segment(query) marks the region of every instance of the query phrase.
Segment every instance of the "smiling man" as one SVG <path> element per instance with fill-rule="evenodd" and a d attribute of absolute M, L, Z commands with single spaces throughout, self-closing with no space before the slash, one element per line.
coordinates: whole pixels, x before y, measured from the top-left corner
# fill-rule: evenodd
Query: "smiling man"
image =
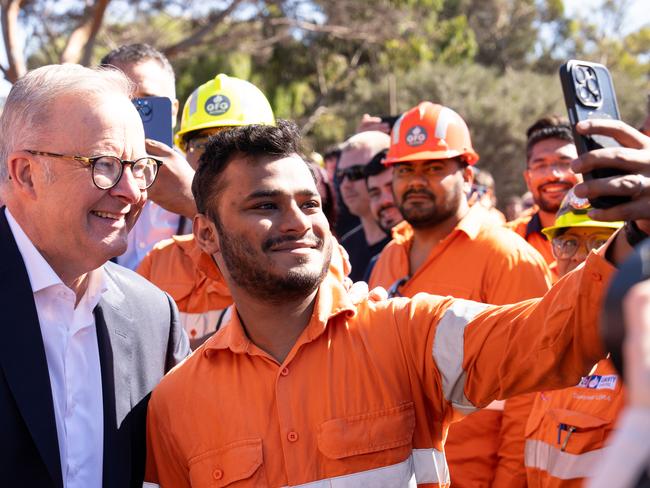
<path fill-rule="evenodd" d="M 605 285 L 613 267 L 599 254 L 591 254 L 583 267 L 571 273 L 543 298 L 502 307 L 419 293 L 415 298 L 352 303 L 341 281 L 326 271 L 333 243 L 312 172 L 298 151 L 299 131 L 295 124 L 279 121 L 276 127 L 256 125 L 220 132 L 209 142 L 192 186 L 200 214 L 195 217 L 194 230 L 198 244 L 218 264 L 236 303 L 229 323 L 199 347 L 191 357 L 164 378 L 152 395 L 147 422 L 147 480 L 166 487 L 326 487 L 445 487 L 450 485 L 443 444 L 450 423 L 498 399 L 536 390 L 574 384 L 603 353 L 596 320 Z M 593 194 L 634 194 L 635 215 L 646 215 L 650 184 L 638 174 L 632 175 L 647 190 L 639 192 L 620 181 L 589 189 Z M 612 242 L 612 258 L 618 263 L 632 250 L 621 233 Z M 638 219 L 638 228 L 648 229 L 650 222 Z"/>
<path fill-rule="evenodd" d="M 51 65 L 34 70 L 16 82 L 8 97 L 0 121 L 0 182 L 6 207 L 0 209 L 0 305 L 3 310 L 3 338 L 0 344 L 0 477 L 7 486 L 67 488 L 141 486 L 144 466 L 144 419 L 148 394 L 164 374 L 189 353 L 188 341 L 179 325 L 176 308 L 170 298 L 135 273 L 107 261 L 126 250 L 128 235 L 146 201 L 148 188 L 156 178 L 160 163 L 145 152 L 143 126 L 130 98 L 132 84 L 117 70 L 88 69 L 77 65 Z"/>
<path fill-rule="evenodd" d="M 567 193 L 580 180 L 571 169 L 571 163 L 577 156 L 577 150 L 573 141 L 573 136 L 568 121 L 557 116 L 549 116 L 538 119 L 527 131 L 527 167 L 524 173 L 524 177 L 537 209 L 506 225 L 515 231 L 540 252 L 550 266 L 555 278 L 557 278 L 551 244 L 542 232 L 543 228 L 552 226 L 562 201 Z"/>

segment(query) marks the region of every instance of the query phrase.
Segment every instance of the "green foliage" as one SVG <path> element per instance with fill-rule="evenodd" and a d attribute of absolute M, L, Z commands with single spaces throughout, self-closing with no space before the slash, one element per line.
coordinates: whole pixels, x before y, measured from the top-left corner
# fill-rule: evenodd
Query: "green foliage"
<path fill-rule="evenodd" d="M 636 126 L 643 120 L 650 68 L 650 26 L 646 26 L 625 36 L 620 34 L 629 0 L 608 0 L 588 17 L 567 18 L 563 0 L 254 0 L 243 0 L 239 12 L 222 18 L 209 32 L 169 54 L 177 75 L 177 95 L 182 104 L 195 88 L 221 72 L 254 82 L 267 96 L 277 117 L 295 119 L 303 129 L 307 147 L 321 150 L 352 135 L 362 114 L 387 114 L 404 111 L 425 99 L 442 103 L 458 111 L 469 123 L 475 146 L 481 156 L 479 167 L 487 167 L 496 177 L 499 198 L 525 191 L 521 173 L 523 166 L 525 129 L 540 115 L 565 112 L 557 74 L 558 66 L 569 56 L 606 63 L 612 70 L 623 118 Z M 181 44 L 202 28 L 230 2 L 160 0 L 112 1 L 123 9 L 109 15 L 95 45 L 94 61 L 121 43 L 148 42 L 160 49 Z M 48 28 L 33 31 L 53 33 L 48 42 L 30 41 L 37 46 L 29 57 L 29 67 L 57 61 L 70 31 L 82 14 L 84 3 L 76 0 L 67 9 L 53 0 L 30 0 L 23 14 L 34 19 L 56 3 L 59 9 Z M 177 7 L 180 3 L 189 5 L 182 13 Z M 397 80 L 393 93 L 388 79 Z"/>

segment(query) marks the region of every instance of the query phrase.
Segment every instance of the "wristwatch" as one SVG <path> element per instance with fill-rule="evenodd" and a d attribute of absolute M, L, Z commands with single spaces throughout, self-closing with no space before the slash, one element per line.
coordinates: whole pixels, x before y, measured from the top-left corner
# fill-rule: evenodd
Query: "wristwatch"
<path fill-rule="evenodd" d="M 637 224 L 633 221 L 626 221 L 624 228 L 625 236 L 628 243 L 633 247 L 634 247 L 641 242 L 650 236 L 640 229 Z"/>

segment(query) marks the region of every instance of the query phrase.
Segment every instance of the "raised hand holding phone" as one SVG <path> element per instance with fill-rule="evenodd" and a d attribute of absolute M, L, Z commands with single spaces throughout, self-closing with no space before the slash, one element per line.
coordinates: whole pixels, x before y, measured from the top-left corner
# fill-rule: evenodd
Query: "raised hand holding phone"
<path fill-rule="evenodd" d="M 610 74 L 606 67 L 600 64 L 577 60 L 569 60 L 560 67 L 560 77 L 569 119 L 573 129 L 575 144 L 579 155 L 581 155 L 593 150 L 609 147 L 616 147 L 620 145 L 616 139 L 605 134 L 595 133 L 586 134 L 576 129 L 578 123 L 588 120 L 619 120 L 620 116 L 613 84 Z M 585 180 L 599 179 L 617 176 L 622 174 L 620 168 L 608 167 L 600 167 L 583 174 Z M 596 208 L 608 208 L 629 201 L 623 196 L 607 196 L 590 198 L 591 205 Z"/>

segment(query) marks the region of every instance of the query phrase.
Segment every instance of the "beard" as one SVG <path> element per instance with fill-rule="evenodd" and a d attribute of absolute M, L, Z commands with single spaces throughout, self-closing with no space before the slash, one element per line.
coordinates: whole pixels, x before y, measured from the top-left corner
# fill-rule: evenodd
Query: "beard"
<path fill-rule="evenodd" d="M 558 201 L 559 200 L 554 200 L 546 199 L 543 195 L 542 191 L 545 185 L 541 185 L 538 189 L 538 198 L 535 199 L 535 202 L 542 211 L 549 213 L 557 213 L 561 206 L 564 197 Z M 566 185 L 566 191 L 563 196 L 565 196 L 573 186 L 570 182 L 559 180 L 547 184 L 554 184 L 552 185 L 562 184 Z"/>
<path fill-rule="evenodd" d="M 448 192 L 444 200 L 439 202 L 435 195 L 426 189 L 413 190 L 409 190 L 405 192 L 398 207 L 404 218 L 414 229 L 424 229 L 433 227 L 455 215 L 458 210 L 462 196 L 462 188 L 455 188 Z M 423 206 L 420 202 L 407 206 L 408 195 L 424 195 L 429 197 L 431 203 Z"/>
<path fill-rule="evenodd" d="M 330 239 L 321 239 L 312 233 L 299 237 L 308 239 L 316 243 L 316 248 L 320 250 L 323 256 L 322 266 L 318 270 L 313 266 L 308 266 L 310 260 L 308 256 L 300 256 L 296 258 L 297 265 L 293 268 L 284 273 L 274 272 L 275 263 L 270 259 L 268 254 L 272 248 L 281 244 L 298 240 L 297 236 L 285 236 L 267 239 L 262 244 L 261 249 L 257 249 L 247 240 L 230 235 L 215 222 L 220 240 L 222 256 L 230 276 L 236 285 L 245 290 L 251 295 L 269 303 L 282 303 L 307 297 L 316 290 L 325 277 L 328 271 L 332 253 L 332 243 Z"/>

